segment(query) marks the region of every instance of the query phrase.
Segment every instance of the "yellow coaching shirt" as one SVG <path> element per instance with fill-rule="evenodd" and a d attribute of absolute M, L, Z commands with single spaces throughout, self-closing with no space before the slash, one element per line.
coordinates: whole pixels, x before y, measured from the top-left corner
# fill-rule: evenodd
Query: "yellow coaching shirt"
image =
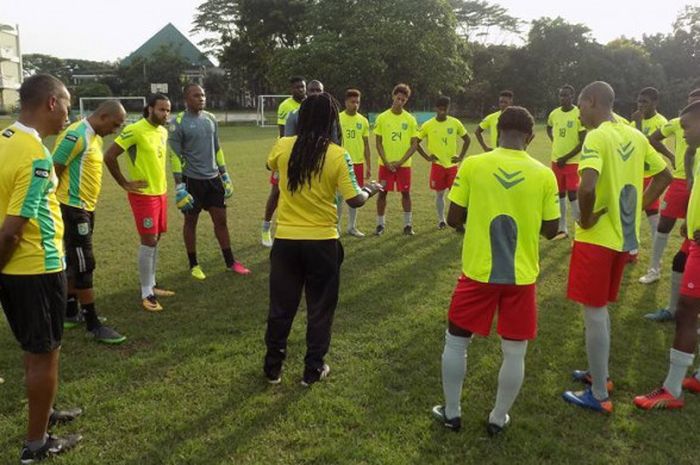
<path fill-rule="evenodd" d="M 462 271 L 468 278 L 484 283 L 528 285 L 534 283 L 539 273 L 539 237 L 542 221 L 555 220 L 560 216 L 556 178 L 550 169 L 523 151 L 500 148 L 495 148 L 492 152 L 468 157 L 462 162 L 449 196 L 450 201 L 467 209 L 467 218 L 462 253 Z"/>
<path fill-rule="evenodd" d="M 459 120 L 448 115 L 445 121 L 439 121 L 434 117 L 424 123 L 419 132 L 419 138 L 422 139 L 428 138 L 428 142 L 427 147 L 430 154 L 435 155 L 438 159 L 437 163 L 442 166 L 448 168 L 457 165 L 452 161 L 452 157 L 458 155 L 458 140 L 462 138 L 466 133 L 465 128 Z"/>
<path fill-rule="evenodd" d="M 288 162 L 297 136 L 280 138 L 273 147 L 268 157 L 268 168 L 279 171 L 280 200 L 279 198 L 276 238 L 282 239 L 307 240 L 338 239 L 336 194 L 338 190 L 344 199 L 349 199 L 361 194 L 361 189 L 356 180 L 350 157 L 344 148 L 332 143 L 328 147 L 320 175 L 312 177 L 311 184 L 304 184 L 297 192 L 291 193 L 288 188 Z"/>
<path fill-rule="evenodd" d="M 56 195 L 60 203 L 94 212 L 101 189 L 103 156 L 102 148 L 103 144 L 102 138 L 94 132 L 86 118 L 70 125 L 64 132 L 59 135 L 54 146 L 53 161 L 66 167 L 61 174 Z"/>
<path fill-rule="evenodd" d="M 297 101 L 292 97 L 288 97 L 283 101 L 279 105 L 277 113 L 277 124 L 284 126 L 286 122 L 287 117 L 291 111 L 295 110 L 300 108 L 301 103 Z"/>
<path fill-rule="evenodd" d="M 680 118 L 676 117 L 671 120 L 660 128 L 661 134 L 665 137 L 674 136 L 675 140 L 675 149 L 674 153 L 675 157 L 675 168 L 673 171 L 673 177 L 677 179 L 686 179 L 685 156 L 688 146 L 684 138 L 683 130 L 680 124 Z M 700 150 L 696 150 L 695 157 L 696 157 L 695 161 L 697 162 L 697 158 L 700 153 Z"/>
<path fill-rule="evenodd" d="M 382 137 L 382 144 L 387 162 L 395 162 L 400 160 L 411 147 L 411 139 L 418 136 L 418 125 L 416 119 L 404 109 L 401 114 L 397 115 L 389 109 L 378 115 L 375 123 L 374 134 Z M 412 161 L 410 157 L 401 167 L 411 167 Z M 378 164 L 382 167 L 383 163 L 380 156 Z"/>
<path fill-rule="evenodd" d="M 552 128 L 552 135 L 553 137 L 551 158 L 554 163 L 560 158 L 568 154 L 578 146 L 580 139 L 580 135 L 585 129 L 580 120 L 580 112 L 578 107 L 574 106 L 571 110 L 565 111 L 560 107 L 552 111 L 549 115 L 547 125 Z M 566 164 L 578 164 L 579 156 L 577 155 L 568 160 Z"/>
<path fill-rule="evenodd" d="M 128 175 L 132 181 L 141 180 L 148 182 L 148 187 L 141 190 L 140 195 L 163 195 L 167 191 L 166 168 L 166 157 L 168 132 L 165 127 L 152 125 L 146 118 L 142 119 L 130 125 L 126 126 L 114 142 L 128 153 L 127 162 Z"/>
<path fill-rule="evenodd" d="M 351 116 L 344 111 L 339 114 L 340 123 L 342 134 L 342 138 L 343 146 L 350 155 L 353 164 L 362 164 L 365 162 L 364 153 L 365 146 L 364 142 L 365 138 L 369 137 L 369 124 L 367 118 L 358 113 Z"/>
<path fill-rule="evenodd" d="M 630 251 L 639 248 L 639 236 L 643 191 L 643 176 L 652 176 L 662 171 L 666 166 L 664 159 L 656 152 L 642 133 L 631 126 L 615 122 L 607 121 L 587 134 L 580 158 L 579 173 L 586 169 L 592 169 L 598 172 L 599 176 L 596 188 L 595 212 L 605 207 L 609 209 L 592 228 L 584 229 L 576 225 L 576 241 L 599 245 L 617 251 Z"/>
<path fill-rule="evenodd" d="M 497 147 L 498 143 L 498 132 L 497 128 L 498 120 L 502 112 L 500 110 L 495 112 L 488 115 L 480 122 L 479 127 L 483 129 L 489 131 L 490 141 L 490 147 L 493 149 Z"/>
<path fill-rule="evenodd" d="M 60 272 L 64 269 L 63 240 L 64 227 L 55 191 L 58 181 L 56 177 L 51 156 L 48 150 L 42 143 L 38 133 L 33 129 L 16 122 L 1 133 L 0 138 L 0 224 L 9 216 L 18 216 L 28 219 L 20 239 L 9 260 L 1 272 L 10 275 L 30 275 Z"/>

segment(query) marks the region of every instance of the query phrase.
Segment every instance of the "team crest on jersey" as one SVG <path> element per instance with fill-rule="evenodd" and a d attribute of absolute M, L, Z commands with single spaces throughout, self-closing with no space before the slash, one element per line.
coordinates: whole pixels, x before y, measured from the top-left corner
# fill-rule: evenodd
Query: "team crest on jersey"
<path fill-rule="evenodd" d="M 356 127 L 358 130 L 362 129 L 362 125 L 359 121 L 357 124 L 356 122 Z"/>
<path fill-rule="evenodd" d="M 49 170 L 44 169 L 40 168 L 36 168 L 34 171 L 34 176 L 46 179 L 48 179 L 50 175 Z"/>
<path fill-rule="evenodd" d="M 453 128 L 449 128 L 448 127 L 447 132 L 449 135 L 453 134 Z"/>
<path fill-rule="evenodd" d="M 170 124 L 168 128 L 170 132 L 175 132 L 176 130 L 176 125 L 177 124 L 174 123 Z"/>
<path fill-rule="evenodd" d="M 5 137 L 8 138 L 10 138 L 13 134 L 14 136 L 14 132 L 12 129 L 8 128 L 1 134 Z"/>
<path fill-rule="evenodd" d="M 567 128 L 572 128 L 574 123 L 574 121 L 568 121 L 567 124 Z"/>
<path fill-rule="evenodd" d="M 154 223 L 153 224 L 153 220 L 151 217 L 147 217 L 143 219 L 143 226 L 145 229 L 149 229 L 153 227 Z"/>
<path fill-rule="evenodd" d="M 79 223 L 77 226 L 78 234 L 82 236 L 87 236 L 89 233 L 89 224 L 87 223 Z"/>
<path fill-rule="evenodd" d="M 402 123 L 401 127 L 403 131 L 404 130 L 407 130 L 408 128 L 408 124 L 406 123 Z"/>

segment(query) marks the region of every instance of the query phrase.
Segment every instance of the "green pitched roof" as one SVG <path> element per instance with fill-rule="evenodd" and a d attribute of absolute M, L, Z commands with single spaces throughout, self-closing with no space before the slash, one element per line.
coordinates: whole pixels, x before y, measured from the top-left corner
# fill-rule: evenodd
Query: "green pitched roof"
<path fill-rule="evenodd" d="M 170 48 L 173 50 L 178 50 L 184 59 L 194 67 L 204 66 L 205 67 L 214 67 L 214 64 L 183 34 L 171 23 L 169 23 L 149 39 L 135 51 L 121 61 L 122 64 L 127 65 L 133 60 L 138 57 L 147 58 L 162 47 Z"/>

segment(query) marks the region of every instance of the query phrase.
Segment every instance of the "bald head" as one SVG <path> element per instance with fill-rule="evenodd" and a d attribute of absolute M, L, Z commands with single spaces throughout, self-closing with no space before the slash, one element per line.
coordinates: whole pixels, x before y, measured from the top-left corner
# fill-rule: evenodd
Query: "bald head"
<path fill-rule="evenodd" d="M 586 99 L 595 102 L 596 104 L 604 106 L 612 110 L 615 98 L 615 94 L 613 89 L 607 82 L 601 81 L 596 81 L 583 88 L 579 97 L 579 99 Z"/>
<path fill-rule="evenodd" d="M 318 80 L 311 80 L 307 85 L 307 95 L 316 95 L 320 94 L 324 92 L 324 87 L 323 83 Z"/>
<path fill-rule="evenodd" d="M 88 117 L 88 121 L 97 135 L 103 137 L 116 132 L 124 123 L 127 115 L 125 109 L 119 101 L 113 99 L 102 102 L 94 112 Z"/>
<path fill-rule="evenodd" d="M 603 122 L 607 120 L 612 120 L 612 111 L 615 98 L 615 94 L 613 89 L 608 83 L 601 81 L 596 81 L 583 88 L 579 96 L 580 119 L 584 126 L 590 129 L 596 128 Z"/>
<path fill-rule="evenodd" d="M 121 114 L 126 116 L 126 112 L 122 104 L 117 100 L 113 99 L 111 100 L 107 100 L 101 103 L 93 113 L 98 116 L 104 115 L 113 116 Z"/>
<path fill-rule="evenodd" d="M 59 133 L 68 119 L 68 113 L 71 101 L 70 95 L 64 84 L 59 79 L 47 74 L 36 74 L 24 80 L 19 90 L 20 98 L 20 112 L 19 121 L 37 130 L 42 137 Z"/>
<path fill-rule="evenodd" d="M 65 98 L 70 99 L 69 94 L 64 84 L 58 79 L 53 76 L 46 74 L 36 74 L 24 80 L 19 90 L 20 98 L 20 106 L 24 109 L 31 110 L 43 105 L 52 97 L 57 98 Z"/>

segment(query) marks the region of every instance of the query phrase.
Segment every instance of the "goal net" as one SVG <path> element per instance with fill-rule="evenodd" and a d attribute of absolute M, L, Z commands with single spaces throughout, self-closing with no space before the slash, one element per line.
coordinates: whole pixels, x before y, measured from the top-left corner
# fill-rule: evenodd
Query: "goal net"
<path fill-rule="evenodd" d="M 83 97 L 79 98 L 79 102 L 80 118 L 84 118 L 88 116 L 103 102 L 109 100 L 118 100 L 123 106 L 127 113 L 126 124 L 132 123 L 140 119 L 143 115 L 143 110 L 146 105 L 146 98 L 137 96 L 127 96 L 125 97 Z"/>
<path fill-rule="evenodd" d="M 257 99 L 257 111 L 256 122 L 259 127 L 273 127 L 277 125 L 277 111 L 279 104 L 291 95 L 259 95 Z"/>

